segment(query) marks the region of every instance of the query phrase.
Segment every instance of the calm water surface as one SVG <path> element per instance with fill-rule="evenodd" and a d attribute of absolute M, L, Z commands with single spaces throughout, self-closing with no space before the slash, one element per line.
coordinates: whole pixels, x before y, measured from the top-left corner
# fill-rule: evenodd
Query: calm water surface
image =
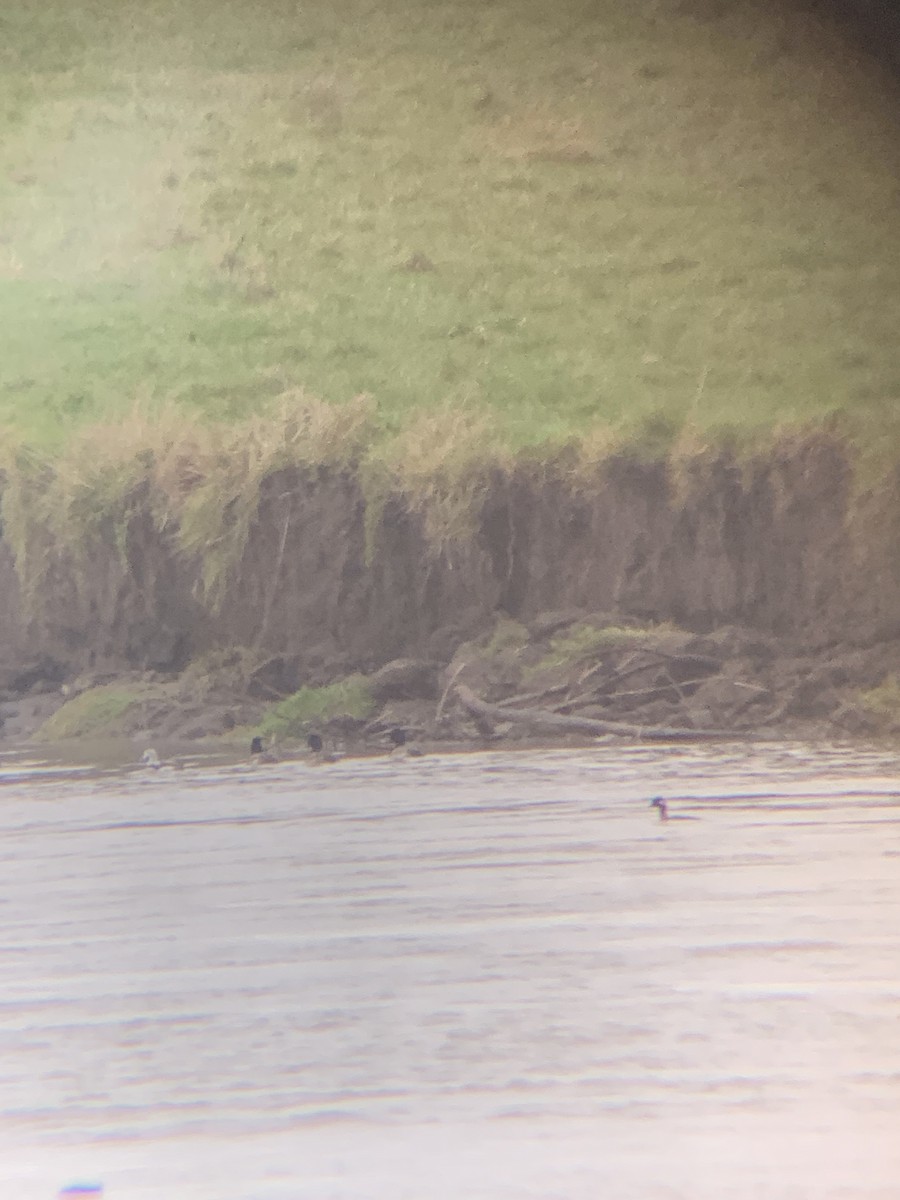
<path fill-rule="evenodd" d="M 52 1200 L 65 1183 L 102 1180 L 108 1200 L 765 1200 L 895 1200 L 900 1193 L 900 760 L 878 752 L 779 747 L 623 748 L 354 761 L 316 768 L 300 763 L 253 769 L 197 758 L 180 770 L 52 771 L 11 756 L 0 760 L 0 1175 L 4 1198 Z M 660 791 L 683 820 L 658 823 L 647 802 Z"/>

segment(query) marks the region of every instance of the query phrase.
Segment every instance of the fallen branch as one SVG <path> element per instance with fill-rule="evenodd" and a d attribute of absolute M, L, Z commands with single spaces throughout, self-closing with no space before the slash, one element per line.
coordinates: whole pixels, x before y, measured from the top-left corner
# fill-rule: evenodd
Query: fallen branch
<path fill-rule="evenodd" d="M 627 656 L 618 670 L 612 672 L 600 686 L 605 687 L 628 674 L 645 669 L 646 663 L 639 664 L 636 668 L 633 665 L 636 655 L 633 653 Z M 606 660 L 601 660 L 584 672 L 577 681 L 577 686 L 582 687 L 591 679 L 606 670 L 608 666 Z"/>
<path fill-rule="evenodd" d="M 646 670 L 668 667 L 670 663 L 681 662 L 688 665 L 693 664 L 701 668 L 709 668 L 709 675 L 721 670 L 722 663 L 708 656 L 694 655 L 680 655 L 664 654 L 658 651 L 648 652 L 638 652 L 647 655 L 643 661 L 634 663 L 633 659 L 629 659 L 626 665 L 609 676 L 593 690 L 597 693 L 609 692 L 612 686 L 635 674 L 639 674 Z"/>
<path fill-rule="evenodd" d="M 498 701 L 498 706 L 504 708 L 509 705 L 514 707 L 520 704 L 530 703 L 537 700 L 548 700 L 555 696 L 564 694 L 568 689 L 568 684 L 561 684 L 543 690 L 539 692 L 523 693 Z"/>
<path fill-rule="evenodd" d="M 726 731 L 657 726 L 642 726 L 560 714 L 532 708 L 508 708 L 482 701 L 468 686 L 457 684 L 456 694 L 464 708 L 479 722 L 506 722 L 526 724 L 539 731 L 566 733 L 584 733 L 596 735 L 613 734 L 650 740 L 677 740 L 684 741 L 733 738 L 733 733 Z"/>
<path fill-rule="evenodd" d="M 448 696 L 458 676 L 467 664 L 461 661 L 451 676 L 441 696 L 436 710 L 435 719 L 436 725 L 441 721 L 445 704 Z"/>
<path fill-rule="evenodd" d="M 280 580 L 291 516 L 291 510 L 289 506 L 285 518 L 276 559 L 265 601 L 263 613 L 255 644 L 261 646 L 266 634 L 275 596 Z"/>
<path fill-rule="evenodd" d="M 680 684 L 676 683 L 670 676 L 668 682 L 651 687 L 611 693 L 601 699 L 595 692 L 583 694 L 553 706 L 553 712 L 568 707 L 578 707 L 584 704 L 606 702 L 615 702 L 621 699 L 649 698 L 675 692 L 683 702 L 686 698 L 681 689 L 688 687 L 696 687 L 707 681 L 708 675 L 698 679 L 687 680 Z"/>

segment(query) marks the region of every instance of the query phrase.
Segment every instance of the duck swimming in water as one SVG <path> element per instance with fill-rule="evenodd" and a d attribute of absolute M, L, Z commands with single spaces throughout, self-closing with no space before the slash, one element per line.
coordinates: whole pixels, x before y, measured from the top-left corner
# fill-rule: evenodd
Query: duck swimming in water
<path fill-rule="evenodd" d="M 657 796 L 652 799 L 649 806 L 658 810 L 660 821 L 666 822 L 670 820 L 685 821 L 692 821 L 700 819 L 694 816 L 683 814 L 669 814 L 667 801 L 662 796 Z"/>

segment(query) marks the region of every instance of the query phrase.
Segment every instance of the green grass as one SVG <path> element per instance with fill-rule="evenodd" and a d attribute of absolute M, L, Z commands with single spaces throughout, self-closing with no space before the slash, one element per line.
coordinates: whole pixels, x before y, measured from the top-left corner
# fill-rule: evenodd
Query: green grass
<path fill-rule="evenodd" d="M 526 669 L 525 678 L 529 679 L 543 672 L 571 665 L 597 654 L 604 649 L 614 650 L 632 646 L 645 646 L 653 635 L 651 630 L 644 628 L 613 626 L 598 627 L 588 624 L 577 626 L 554 636 L 550 641 L 547 653 L 541 660 Z"/>
<path fill-rule="evenodd" d="M 509 652 L 518 653 L 527 647 L 529 640 L 528 628 L 519 622 L 501 614 L 496 620 L 493 630 L 480 646 L 479 657 L 487 660 Z"/>
<path fill-rule="evenodd" d="M 837 39 L 808 14 L 706 0 L 522 0 L 339 0 L 304 7 L 289 0 L 51 0 L 41 6 L 6 0 L 0 20 L 0 324 L 0 422 L 31 441 L 57 448 L 77 427 L 172 402 L 199 420 L 232 421 L 263 410 L 283 391 L 299 387 L 336 404 L 370 393 L 381 439 L 398 434 L 419 411 L 447 406 L 484 412 L 507 448 L 563 443 L 598 425 L 665 447 L 685 424 L 701 436 L 813 423 L 839 412 L 852 436 L 897 447 L 900 354 L 892 303 L 900 285 L 896 121 L 887 87 L 853 66 Z"/>
<path fill-rule="evenodd" d="M 891 674 L 886 677 L 878 687 L 861 692 L 859 698 L 863 708 L 877 718 L 886 730 L 900 730 L 900 682 L 896 675 Z"/>
<path fill-rule="evenodd" d="M 118 732 L 121 719 L 143 698 L 139 691 L 116 685 L 104 685 L 89 689 L 66 703 L 44 723 L 35 735 L 35 740 L 48 742 L 73 738 L 82 738 L 99 735 L 110 735 Z"/>
<path fill-rule="evenodd" d="M 272 706 L 259 726 L 259 733 L 280 738 L 297 738 L 307 732 L 314 726 L 344 716 L 362 720 L 371 715 L 376 707 L 368 683 L 363 676 L 354 675 L 322 687 L 303 687 L 292 695 Z"/>

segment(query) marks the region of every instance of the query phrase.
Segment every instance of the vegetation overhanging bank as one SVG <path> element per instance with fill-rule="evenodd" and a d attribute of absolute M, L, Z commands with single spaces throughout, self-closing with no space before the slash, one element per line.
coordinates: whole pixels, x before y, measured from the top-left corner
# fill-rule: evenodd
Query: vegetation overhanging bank
<path fill-rule="evenodd" d="M 499 703 L 517 734 L 597 728 L 703 731 L 783 728 L 785 719 L 824 719 L 849 732 L 869 732 L 895 721 L 894 680 L 900 673 L 900 480 L 896 471 L 863 490 L 846 441 L 824 432 L 790 436 L 754 452 L 704 446 L 682 432 L 663 455 L 650 446 L 588 439 L 539 454 L 499 450 L 486 426 L 457 414 L 423 417 L 392 438 L 379 431 L 367 399 L 339 409 L 294 394 L 277 411 L 234 427 L 187 426 L 178 413 L 95 432 L 51 462 L 18 449 L 4 468 L 0 549 L 0 688 L 8 697 L 42 689 L 71 697 L 48 726 L 46 736 L 156 728 L 212 734 L 245 724 L 288 738 L 329 719 L 356 730 L 401 724 L 434 735 L 497 730 Z"/>
<path fill-rule="evenodd" d="M 865 492 L 855 484 L 849 452 L 841 440 L 821 433 L 784 439 L 756 455 L 681 443 L 663 459 L 633 445 L 591 450 L 587 441 L 539 456 L 498 450 L 485 427 L 456 413 L 424 418 L 393 439 L 374 439 L 369 401 L 334 408 L 295 395 L 279 412 L 236 426 L 186 428 L 179 413 L 143 423 L 137 417 L 107 438 L 95 430 L 50 465 L 22 452 L 8 456 L 3 483 L 2 643 L 8 655 L 51 657 L 67 670 L 99 665 L 176 671 L 199 654 L 230 645 L 332 661 L 339 669 L 370 669 L 402 654 L 424 653 L 435 639 L 469 636 L 499 611 L 520 620 L 551 609 L 605 610 L 705 631 L 727 622 L 790 636 L 810 646 L 891 639 L 900 631 L 900 512 L 896 471 Z"/>

